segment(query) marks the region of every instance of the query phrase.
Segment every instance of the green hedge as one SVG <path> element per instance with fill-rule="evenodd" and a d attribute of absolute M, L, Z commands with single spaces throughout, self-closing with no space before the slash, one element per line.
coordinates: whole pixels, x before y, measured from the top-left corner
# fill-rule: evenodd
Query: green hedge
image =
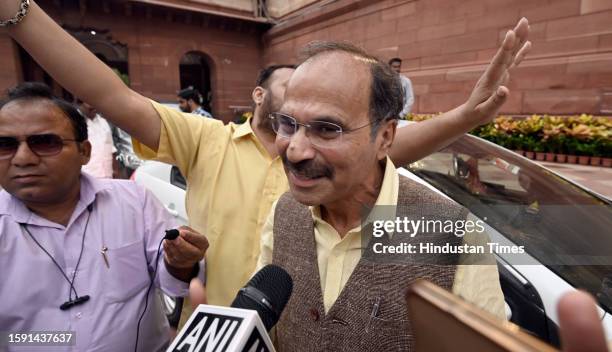
<path fill-rule="evenodd" d="M 596 156 L 612 158 L 612 118 L 599 117 L 583 114 L 579 116 L 563 116 L 533 115 L 526 118 L 506 116 L 500 116 L 491 123 L 478 127 L 469 133 L 481 137 L 511 150 L 516 150 L 573 155 Z M 438 115 L 408 115 L 407 120 L 420 121 L 431 118 Z"/>

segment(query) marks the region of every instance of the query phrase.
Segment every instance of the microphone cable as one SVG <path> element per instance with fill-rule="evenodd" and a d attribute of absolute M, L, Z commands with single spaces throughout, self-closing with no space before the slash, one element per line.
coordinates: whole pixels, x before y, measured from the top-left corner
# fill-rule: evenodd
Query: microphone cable
<path fill-rule="evenodd" d="M 165 235 L 160 241 L 157 249 L 157 253 L 155 262 L 155 266 L 153 274 L 150 279 L 150 281 L 145 297 L 145 304 L 143 312 L 142 312 L 137 324 L 137 331 L 134 352 L 137 352 L 138 348 L 138 344 L 139 336 L 140 325 L 148 307 L 149 296 L 151 288 L 152 288 L 158 267 L 159 261 L 159 257 L 161 253 L 160 249 L 161 249 L 162 244 L 165 239 L 172 240 L 176 239 L 179 235 L 179 231 L 175 229 L 170 229 L 172 230 L 167 230 Z"/>

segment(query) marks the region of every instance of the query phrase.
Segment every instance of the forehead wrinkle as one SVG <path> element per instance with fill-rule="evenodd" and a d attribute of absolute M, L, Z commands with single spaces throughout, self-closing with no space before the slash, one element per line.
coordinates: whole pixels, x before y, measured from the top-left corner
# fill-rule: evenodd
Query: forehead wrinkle
<path fill-rule="evenodd" d="M 355 119 L 359 115 L 368 114 L 371 84 L 371 78 L 370 66 L 363 61 L 357 60 L 358 56 L 342 52 L 331 52 L 320 54 L 308 60 L 297 68 L 288 83 L 283 110 L 288 109 L 294 110 L 298 104 L 301 110 L 314 105 L 316 113 L 311 115 L 329 115 L 341 117 L 345 120 L 347 116 Z M 323 106 L 325 111 L 320 110 Z"/>

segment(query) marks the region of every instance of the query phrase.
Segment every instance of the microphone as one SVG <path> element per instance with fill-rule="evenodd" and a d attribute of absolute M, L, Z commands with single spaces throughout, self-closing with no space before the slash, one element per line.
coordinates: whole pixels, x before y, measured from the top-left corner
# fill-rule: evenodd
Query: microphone
<path fill-rule="evenodd" d="M 254 275 L 244 288 L 240 289 L 236 297 L 230 306 L 234 308 L 248 309 L 257 311 L 268 332 L 276 324 L 290 297 L 293 287 L 293 281 L 289 274 L 281 267 L 274 265 L 267 265 Z"/>
<path fill-rule="evenodd" d="M 179 352 L 188 351 L 193 352 L 206 351 L 246 352 L 248 351 L 267 352 L 275 351 L 267 333 L 278 321 L 291 295 L 293 287 L 292 277 L 281 267 L 274 265 L 267 265 L 254 275 L 244 288 L 240 290 L 230 307 L 199 305 L 167 350 L 167 352 Z"/>
<path fill-rule="evenodd" d="M 85 296 L 80 296 L 73 300 L 69 300 L 63 303 L 60 307 L 61 310 L 67 310 L 75 306 L 82 304 L 86 302 L 90 299 L 90 295 L 83 295 Z"/>
<path fill-rule="evenodd" d="M 171 240 L 172 240 L 176 239 L 179 235 L 179 230 L 177 229 L 169 229 L 171 230 L 166 230 L 165 233 L 164 239 Z"/>

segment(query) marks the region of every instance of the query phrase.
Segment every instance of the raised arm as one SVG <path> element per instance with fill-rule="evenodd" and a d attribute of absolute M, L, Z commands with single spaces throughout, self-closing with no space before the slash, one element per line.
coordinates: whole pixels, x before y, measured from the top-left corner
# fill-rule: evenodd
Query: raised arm
<path fill-rule="evenodd" d="M 508 31 L 502 44 L 495 56 L 478 81 L 467 102 L 452 110 L 432 119 L 398 129 L 390 154 L 395 165 L 402 166 L 420 159 L 447 146 L 465 133 L 482 124 L 490 122 L 497 114 L 507 98 L 509 91 L 506 86 L 511 69 L 518 65 L 530 49 L 531 44 L 527 39 L 529 31 L 528 21 L 523 17 L 513 30 Z"/>
<path fill-rule="evenodd" d="M 161 126 L 161 120 L 147 99 L 127 87 L 114 72 L 51 19 L 37 4 L 32 1 L 27 15 L 20 23 L 8 27 L 11 36 L 56 80 L 65 88 L 100 111 L 104 117 L 130 134 L 141 142 L 155 150 L 158 146 Z M 0 20 L 10 19 L 17 13 L 20 0 L 0 0 Z"/>

